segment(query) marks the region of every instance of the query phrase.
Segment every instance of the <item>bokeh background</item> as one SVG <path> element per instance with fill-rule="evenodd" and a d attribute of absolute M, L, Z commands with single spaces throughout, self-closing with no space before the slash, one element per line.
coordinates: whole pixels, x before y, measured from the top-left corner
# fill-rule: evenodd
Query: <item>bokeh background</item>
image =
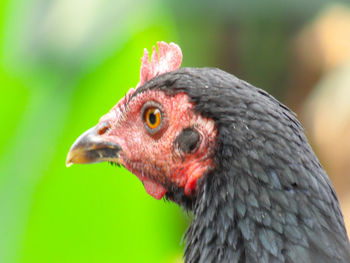
<path fill-rule="evenodd" d="M 283 1 L 273 0 L 188 1 L 82 0 L 1 0 L 0 5 L 0 249 L 0 262 L 6 263 L 153 262 L 181 262 L 182 248 L 181 238 L 191 218 L 173 203 L 155 200 L 145 192 L 137 178 L 124 169 L 113 167 L 105 163 L 87 166 L 64 167 L 66 155 L 75 138 L 88 128 L 96 124 L 100 116 L 107 112 L 139 79 L 140 58 L 145 47 L 149 49 L 159 40 L 177 42 L 181 47 L 184 55 L 183 66 L 219 67 L 271 93 L 297 113 L 302 121 L 312 145 L 332 180 L 338 193 L 349 229 L 350 220 L 350 6 L 348 1 L 304 0 Z"/>

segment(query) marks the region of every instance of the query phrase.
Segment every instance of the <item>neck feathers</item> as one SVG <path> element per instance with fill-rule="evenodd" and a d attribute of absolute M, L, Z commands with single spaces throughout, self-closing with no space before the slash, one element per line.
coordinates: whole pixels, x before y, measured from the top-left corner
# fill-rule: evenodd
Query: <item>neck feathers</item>
<path fill-rule="evenodd" d="M 201 192 L 193 207 L 194 215 L 194 219 L 186 234 L 187 243 L 185 250 L 186 263 L 203 262 L 240 262 L 232 259 L 240 259 L 243 253 L 242 238 L 241 234 L 236 230 L 237 226 L 236 213 L 233 200 L 235 195 L 234 191 L 233 184 L 225 185 L 224 180 L 214 180 L 215 174 L 208 174 L 205 181 Z"/>
<path fill-rule="evenodd" d="M 331 186 L 327 184 L 325 189 L 320 183 L 318 193 L 296 184 L 294 186 L 284 187 L 279 170 L 270 168 L 270 170 L 256 169 L 255 173 L 264 173 L 264 176 L 257 174 L 250 174 L 238 168 L 243 166 L 241 160 L 237 162 L 237 168 L 231 158 L 230 169 L 219 168 L 220 172 L 214 172 L 207 175 L 193 208 L 194 219 L 186 234 L 187 243 L 185 253 L 186 263 L 237 262 L 350 262 L 349 245 L 339 205 Z M 222 162 L 226 163 L 225 158 L 221 158 Z M 266 181 L 258 177 L 266 177 Z M 318 170 L 322 175 L 323 170 Z"/>

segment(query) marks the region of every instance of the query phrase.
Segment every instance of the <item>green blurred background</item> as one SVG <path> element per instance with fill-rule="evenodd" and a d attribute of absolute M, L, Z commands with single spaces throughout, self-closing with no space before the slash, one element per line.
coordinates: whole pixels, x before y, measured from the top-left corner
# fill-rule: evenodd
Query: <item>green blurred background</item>
<path fill-rule="evenodd" d="M 191 218 L 173 203 L 156 200 L 146 194 L 140 181 L 123 168 L 112 167 L 106 163 L 65 168 L 66 153 L 77 136 L 90 127 L 139 81 L 140 60 L 144 48 L 150 49 L 158 40 L 179 43 L 184 55 L 183 66 L 208 66 L 222 68 L 270 92 L 299 114 L 310 131 L 308 135 L 335 185 L 342 200 L 346 200 L 350 179 L 348 165 L 341 171 L 332 172 L 332 161 L 327 158 L 314 136 L 316 129 L 312 121 L 315 117 L 304 114 L 309 99 L 326 76 L 349 61 L 350 13 L 347 1 L 305 0 L 288 1 L 268 0 L 195 1 L 75 0 L 2 0 L 0 4 L 0 128 L 0 263 L 76 262 L 180 262 L 183 248 L 180 240 Z M 335 10 L 343 14 L 341 22 L 317 31 L 319 21 Z M 320 35 L 329 40 L 329 36 L 336 28 L 341 48 L 331 41 L 330 50 L 323 48 Z M 334 60 L 333 49 L 340 53 Z M 341 156 L 350 156 L 349 151 Z M 344 175 L 339 180 L 337 173 Z"/>

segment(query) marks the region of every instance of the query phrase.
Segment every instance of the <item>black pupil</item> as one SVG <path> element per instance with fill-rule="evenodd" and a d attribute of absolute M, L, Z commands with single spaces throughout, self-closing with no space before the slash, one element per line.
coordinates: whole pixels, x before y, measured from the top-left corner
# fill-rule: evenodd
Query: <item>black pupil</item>
<path fill-rule="evenodd" d="M 153 112 L 152 111 L 149 115 L 149 121 L 153 126 L 156 122 L 156 114 Z"/>

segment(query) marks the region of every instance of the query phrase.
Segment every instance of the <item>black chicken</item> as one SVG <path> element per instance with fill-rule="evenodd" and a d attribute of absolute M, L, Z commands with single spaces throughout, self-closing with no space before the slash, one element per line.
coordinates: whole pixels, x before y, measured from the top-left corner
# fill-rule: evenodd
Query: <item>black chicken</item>
<path fill-rule="evenodd" d="M 185 262 L 299 262 L 350 262 L 349 244 L 340 207 L 335 192 L 329 179 L 307 141 L 300 124 L 290 110 L 267 93 L 221 70 L 212 68 L 179 68 L 183 56 L 178 46 L 161 42 L 159 46 L 159 58 L 154 50 L 150 64 L 146 50 L 142 62 L 140 83 L 125 96 L 109 113 L 102 117 L 99 123 L 79 137 L 72 147 L 67 158 L 67 164 L 107 161 L 123 165 L 139 177 L 148 193 L 158 199 L 164 196 L 194 213 L 194 219 L 186 234 Z"/>

